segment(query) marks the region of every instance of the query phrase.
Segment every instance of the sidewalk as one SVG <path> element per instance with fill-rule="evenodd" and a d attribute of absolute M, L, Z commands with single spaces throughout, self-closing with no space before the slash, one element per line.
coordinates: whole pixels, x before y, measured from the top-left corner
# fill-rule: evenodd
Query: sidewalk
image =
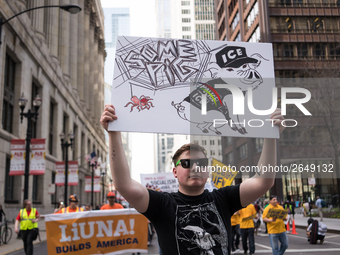
<path fill-rule="evenodd" d="M 335 233 L 340 234 L 340 219 L 332 218 L 326 218 L 324 217 L 322 222 L 326 225 L 328 230 L 326 231 L 329 233 Z M 295 214 L 295 224 L 297 228 L 301 228 L 306 229 L 307 227 L 307 221 L 309 218 L 309 214 L 307 217 L 303 217 L 303 214 Z M 320 221 L 320 217 L 312 217 L 312 218 L 317 220 Z"/>
<path fill-rule="evenodd" d="M 8 225 L 12 230 L 12 237 L 7 245 L 2 243 L 2 244 L 0 247 L 0 255 L 2 255 L 18 250 L 23 249 L 23 243 L 21 239 L 17 239 L 17 235 L 14 230 L 14 224 L 10 224 Z M 38 222 L 40 237 L 41 241 L 45 241 L 46 239 L 46 234 L 45 221 L 44 219 L 40 219 L 40 221 Z M 33 242 L 33 244 L 36 244 L 40 242 L 38 237 L 36 241 Z"/>

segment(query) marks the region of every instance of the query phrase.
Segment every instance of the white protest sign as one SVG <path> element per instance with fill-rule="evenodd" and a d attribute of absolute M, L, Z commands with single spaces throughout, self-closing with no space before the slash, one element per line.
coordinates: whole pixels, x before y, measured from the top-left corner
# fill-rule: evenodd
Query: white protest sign
<path fill-rule="evenodd" d="M 168 173 L 163 173 L 145 174 L 141 174 L 141 184 L 149 189 L 150 189 L 162 192 L 169 192 L 167 193 L 173 192 L 177 192 L 178 190 L 178 182 L 176 178 L 174 176 L 172 172 L 166 172 Z"/>
<path fill-rule="evenodd" d="M 200 135 L 209 135 L 251 137 L 267 137 L 278 138 L 279 134 L 278 128 L 273 125 L 270 119 L 270 114 L 275 110 L 277 102 L 277 92 L 275 88 L 272 44 L 266 43 L 254 43 L 154 38 L 133 37 L 119 36 L 116 50 L 114 72 L 114 78 L 112 86 L 112 103 L 115 107 L 118 119 L 109 124 L 109 130 Z"/>

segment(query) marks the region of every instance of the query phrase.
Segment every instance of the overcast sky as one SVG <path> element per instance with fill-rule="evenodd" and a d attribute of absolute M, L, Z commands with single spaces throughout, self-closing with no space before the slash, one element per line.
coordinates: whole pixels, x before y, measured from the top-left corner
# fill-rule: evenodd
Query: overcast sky
<path fill-rule="evenodd" d="M 130 14 L 130 36 L 156 37 L 156 31 L 155 0 L 101 0 L 102 6 L 104 8 L 129 8 Z M 154 170 L 154 162 L 153 139 L 153 134 L 130 133 L 130 147 L 132 154 L 132 161 L 131 172 L 132 178 L 139 182 L 140 182 L 140 173 L 152 173 Z"/>

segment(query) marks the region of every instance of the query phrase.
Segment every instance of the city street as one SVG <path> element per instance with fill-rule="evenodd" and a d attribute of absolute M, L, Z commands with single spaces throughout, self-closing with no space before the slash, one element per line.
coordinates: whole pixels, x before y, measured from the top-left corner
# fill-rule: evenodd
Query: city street
<path fill-rule="evenodd" d="M 326 234 L 325 242 L 321 245 L 320 244 L 314 245 L 307 243 L 307 239 L 305 235 L 305 231 L 302 229 L 297 229 L 298 235 L 288 234 L 289 242 L 289 247 L 286 251 L 286 254 L 294 255 L 305 254 L 311 254 L 335 255 L 340 253 L 340 235 L 330 233 Z M 255 254 L 272 254 L 268 235 L 261 232 L 255 236 L 256 249 Z M 47 248 L 46 241 L 39 243 L 34 246 L 34 254 L 47 254 Z M 153 255 L 158 254 L 158 247 L 156 237 L 155 235 L 153 241 L 148 250 L 148 254 Z M 24 255 L 23 250 L 19 250 L 8 254 L 15 255 Z M 237 254 L 243 254 L 243 250 L 242 250 Z M 122 255 L 127 255 L 131 253 L 125 253 Z M 242 246 L 240 244 L 240 249 Z"/>

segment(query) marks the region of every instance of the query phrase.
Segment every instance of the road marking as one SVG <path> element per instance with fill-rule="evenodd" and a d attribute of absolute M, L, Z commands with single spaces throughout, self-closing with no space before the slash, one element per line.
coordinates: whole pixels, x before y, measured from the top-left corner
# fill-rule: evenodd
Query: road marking
<path fill-rule="evenodd" d="M 265 233 L 261 234 L 258 234 L 258 236 L 269 236 L 269 234 L 263 234 Z"/>
<path fill-rule="evenodd" d="M 329 238 L 337 237 L 340 237 L 339 235 L 335 235 L 333 236 L 326 236 L 327 240 Z"/>
<path fill-rule="evenodd" d="M 325 239 L 324 243 L 328 243 L 338 245 L 340 245 L 340 243 L 331 242 L 326 239 L 330 237 L 326 236 Z M 307 243 L 307 237 L 308 236 L 304 237 L 293 235 L 289 235 L 290 237 L 294 237 L 302 239 L 305 239 Z M 336 236 L 331 236 L 334 237 Z"/>
<path fill-rule="evenodd" d="M 254 244 L 263 248 L 266 248 L 272 250 L 272 248 L 268 246 L 256 243 Z"/>
<path fill-rule="evenodd" d="M 316 252 L 323 252 L 321 253 L 335 251 L 340 251 L 340 248 L 329 248 L 327 249 L 288 249 L 284 252 L 287 253 L 299 253 Z M 272 253 L 272 250 L 256 250 L 255 252 L 259 254 L 264 253 Z"/>

